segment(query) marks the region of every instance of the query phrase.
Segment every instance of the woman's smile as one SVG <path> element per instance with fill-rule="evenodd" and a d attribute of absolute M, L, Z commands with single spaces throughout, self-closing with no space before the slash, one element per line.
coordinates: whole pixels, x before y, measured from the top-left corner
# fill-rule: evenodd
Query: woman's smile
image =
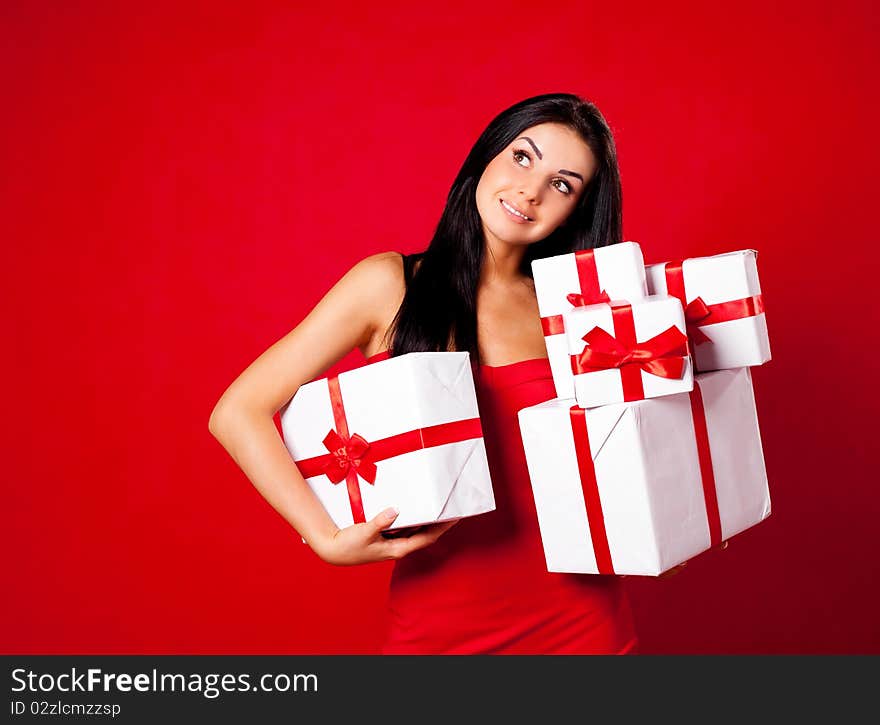
<path fill-rule="evenodd" d="M 511 218 L 518 223 L 523 224 L 535 221 L 532 218 L 527 216 L 513 205 L 500 198 L 500 202 L 502 206 Z"/>

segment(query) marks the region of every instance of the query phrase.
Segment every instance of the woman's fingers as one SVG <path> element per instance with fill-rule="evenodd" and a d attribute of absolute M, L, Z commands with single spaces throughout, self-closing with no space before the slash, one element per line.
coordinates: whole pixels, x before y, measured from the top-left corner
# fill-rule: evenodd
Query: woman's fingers
<path fill-rule="evenodd" d="M 372 535 L 378 534 L 392 524 L 397 517 L 399 513 L 395 508 L 388 508 L 378 514 L 369 522 L 370 531 Z"/>
<path fill-rule="evenodd" d="M 386 550 L 391 558 L 398 559 L 414 551 L 434 543 L 439 537 L 453 526 L 458 523 L 459 519 L 427 526 L 410 537 L 385 540 Z"/>
<path fill-rule="evenodd" d="M 408 537 L 424 529 L 424 526 L 416 526 L 412 527 L 407 527 L 391 530 L 393 531 L 384 530 L 381 532 L 381 536 L 387 539 L 400 538 Z"/>
<path fill-rule="evenodd" d="M 407 527 L 390 532 L 385 530 L 397 519 L 399 512 L 393 508 L 388 508 L 369 521 L 353 525 L 337 530 L 329 543 L 327 551 L 322 552 L 322 558 L 330 563 L 345 565 L 361 564 L 400 558 L 413 551 L 433 543 L 441 535 L 455 524 L 458 520 L 423 526 Z"/>

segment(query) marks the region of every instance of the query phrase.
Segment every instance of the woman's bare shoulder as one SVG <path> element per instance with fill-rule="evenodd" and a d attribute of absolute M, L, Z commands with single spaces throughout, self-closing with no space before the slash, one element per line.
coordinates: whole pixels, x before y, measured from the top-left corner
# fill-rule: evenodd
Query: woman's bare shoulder
<path fill-rule="evenodd" d="M 260 355 L 232 384 L 221 398 L 221 402 L 237 401 L 240 406 L 273 414 L 288 401 L 303 383 L 321 374 L 356 347 L 369 356 L 379 349 L 402 301 L 404 290 L 402 262 L 399 254 L 389 253 L 370 255 L 354 264 L 332 287 L 297 326 Z"/>
<path fill-rule="evenodd" d="M 364 258 L 355 264 L 346 275 L 348 286 L 355 288 L 363 303 L 368 305 L 374 313 L 379 315 L 379 324 L 386 317 L 388 308 L 393 307 L 395 314 L 405 294 L 405 284 L 403 264 L 401 254 L 394 252 L 382 252 Z"/>
<path fill-rule="evenodd" d="M 402 285 L 404 281 L 403 276 L 403 263 L 401 254 L 396 252 L 382 252 L 365 257 L 353 266 L 350 272 L 356 274 L 361 281 L 368 282 L 377 290 L 387 289 L 398 284 Z"/>
<path fill-rule="evenodd" d="M 353 266 L 347 276 L 353 275 L 352 285 L 362 291 L 364 304 L 369 308 L 371 335 L 361 347 L 363 354 L 368 357 L 387 348 L 392 325 L 405 295 L 406 289 L 402 256 L 396 252 L 383 252 L 366 257 Z"/>

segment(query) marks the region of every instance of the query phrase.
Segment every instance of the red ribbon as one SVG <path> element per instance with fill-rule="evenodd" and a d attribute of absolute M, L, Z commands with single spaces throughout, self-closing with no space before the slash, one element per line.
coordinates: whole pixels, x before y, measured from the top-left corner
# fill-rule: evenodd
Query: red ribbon
<path fill-rule="evenodd" d="M 582 339 L 588 344 L 580 354 L 570 356 L 572 372 L 576 375 L 614 368 L 620 369 L 625 402 L 644 399 L 644 389 L 641 374 L 641 370 L 666 379 L 680 379 L 684 373 L 687 356 L 687 337 L 674 325 L 644 342 L 637 342 L 631 304 L 616 302 L 611 304 L 614 337 L 600 327 L 593 327 Z"/>
<path fill-rule="evenodd" d="M 689 395 L 691 406 L 701 477 L 710 535 L 710 545 L 714 547 L 721 543 L 721 525 L 711 453 L 708 435 L 708 430 L 703 399 L 698 380 L 695 379 L 695 385 Z"/>
<path fill-rule="evenodd" d="M 683 260 L 666 262 L 665 273 L 668 294 L 678 298 L 684 307 L 688 333 L 696 346 L 712 340 L 699 328 L 707 325 L 755 316 L 764 312 L 764 302 L 761 294 L 725 302 L 708 305 L 699 296 L 687 304 L 683 272 Z"/>
<path fill-rule="evenodd" d="M 323 471 L 334 485 L 340 482 L 348 476 L 349 471 L 353 469 L 370 484 L 374 484 L 377 472 L 375 463 L 366 457 L 371 446 L 360 434 L 355 434 L 346 441 L 334 430 L 330 430 L 322 443 L 332 454 L 324 463 Z"/>
<path fill-rule="evenodd" d="M 699 323 L 707 318 L 712 313 L 701 297 L 698 297 L 684 307 L 684 312 L 686 327 L 688 334 L 695 345 L 699 345 L 707 342 L 711 342 L 710 338 L 699 328 Z M 681 304 L 685 305 L 683 299 Z"/>
<path fill-rule="evenodd" d="M 594 464 L 592 458 L 586 421 L 586 410 L 573 405 L 570 409 L 570 418 L 581 485 L 583 493 L 589 529 L 599 574 L 615 574 L 612 562 Z M 710 547 L 719 546 L 722 540 L 722 530 L 704 404 L 699 382 L 695 380 L 695 385 L 689 396 L 691 406 L 702 486 L 710 536 Z"/>
<path fill-rule="evenodd" d="M 345 479 L 354 523 L 366 522 L 358 480 L 358 475 L 372 485 L 376 482 L 377 462 L 422 449 L 483 437 L 480 418 L 460 420 L 417 429 L 374 441 L 368 441 L 358 434 L 350 435 L 337 376 L 328 378 L 328 386 L 335 427 L 328 432 L 323 441 L 329 453 L 295 461 L 304 479 L 325 474 L 334 485 Z"/>
<path fill-rule="evenodd" d="M 607 293 L 603 290 L 600 294 L 592 298 L 589 298 L 581 294 L 575 293 L 571 293 L 566 296 L 567 301 L 574 307 L 581 307 L 604 302 L 607 303 L 611 301 Z"/>
<path fill-rule="evenodd" d="M 580 478 L 584 499 L 589 529 L 599 574 L 615 574 L 612 562 L 594 464 L 592 458 L 586 422 L 586 410 L 573 405 L 570 409 L 570 417 Z"/>
<path fill-rule="evenodd" d="M 566 300 L 575 307 L 611 301 L 605 291 L 600 289 L 597 266 L 595 261 L 594 250 L 579 250 L 574 253 L 579 285 L 579 292 L 567 294 Z M 564 333 L 564 325 L 562 315 L 553 315 L 541 318 L 542 329 L 545 336 Z"/>

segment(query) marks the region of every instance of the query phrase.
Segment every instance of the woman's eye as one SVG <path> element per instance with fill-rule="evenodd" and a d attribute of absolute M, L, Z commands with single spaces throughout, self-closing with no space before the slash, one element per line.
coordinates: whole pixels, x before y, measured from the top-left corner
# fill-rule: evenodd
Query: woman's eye
<path fill-rule="evenodd" d="M 571 194 L 571 189 L 567 182 L 561 179 L 557 179 L 553 182 L 558 190 L 565 194 Z"/>
<path fill-rule="evenodd" d="M 531 158 L 527 152 L 523 150 L 514 150 L 513 155 L 515 162 L 521 166 L 527 167 L 530 166 Z M 522 159 L 526 159 L 527 163 L 523 163 Z"/>

